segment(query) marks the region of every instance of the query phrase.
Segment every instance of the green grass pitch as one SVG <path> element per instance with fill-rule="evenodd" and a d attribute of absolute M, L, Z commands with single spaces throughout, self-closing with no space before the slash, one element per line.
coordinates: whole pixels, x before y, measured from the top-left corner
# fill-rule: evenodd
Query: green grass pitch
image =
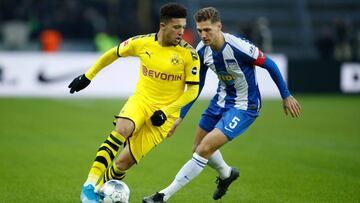
<path fill-rule="evenodd" d="M 220 202 L 356 202 L 360 202 L 360 96 L 313 96 L 297 95 L 303 109 L 301 118 L 297 120 L 283 115 L 280 100 L 264 100 L 261 115 L 245 133 L 223 147 L 222 152 L 225 159 L 229 164 L 240 169 L 241 175 Z M 30 202 L 43 203 L 62 202 L 66 203 L 79 202 L 79 193 L 99 144 L 103 141 L 112 129 L 113 115 L 117 114 L 124 101 L 119 99 L 30 99 L 0 98 L 0 202 L 9 203 Z M 179 169 L 191 156 L 191 150 L 194 133 L 199 118 L 208 101 L 202 100 L 196 103 L 173 137 L 166 140 L 130 170 L 124 180 L 131 189 L 131 202 L 140 202 L 142 197 L 162 189 L 170 183 Z M 207 166 L 201 175 L 172 197 L 168 202 L 214 202 L 211 197 L 215 187 L 216 172 Z"/>

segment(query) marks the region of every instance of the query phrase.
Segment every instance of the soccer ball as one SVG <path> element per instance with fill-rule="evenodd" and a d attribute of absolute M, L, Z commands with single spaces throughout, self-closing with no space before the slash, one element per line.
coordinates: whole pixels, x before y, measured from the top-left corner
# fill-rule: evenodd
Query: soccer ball
<path fill-rule="evenodd" d="M 128 203 L 130 198 L 130 191 L 127 185 L 123 182 L 119 180 L 109 180 L 111 181 L 107 181 L 102 187 L 99 192 L 100 202 L 103 203 Z"/>

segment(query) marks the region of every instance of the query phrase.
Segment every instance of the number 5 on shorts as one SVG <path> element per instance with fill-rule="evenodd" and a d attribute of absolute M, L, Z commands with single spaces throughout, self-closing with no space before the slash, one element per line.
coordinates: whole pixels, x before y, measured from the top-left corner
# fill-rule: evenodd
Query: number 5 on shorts
<path fill-rule="evenodd" d="M 239 121 L 240 121 L 240 118 L 239 118 L 236 116 L 235 115 L 231 121 L 228 126 L 229 126 L 230 130 L 231 129 L 237 128 L 235 127 L 237 126 Z"/>

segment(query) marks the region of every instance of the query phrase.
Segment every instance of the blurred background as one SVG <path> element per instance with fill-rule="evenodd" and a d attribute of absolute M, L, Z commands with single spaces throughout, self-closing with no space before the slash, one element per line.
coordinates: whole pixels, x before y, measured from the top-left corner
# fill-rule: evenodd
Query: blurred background
<path fill-rule="evenodd" d="M 290 58 L 334 59 L 341 60 L 360 60 L 360 0 L 295 0 L 291 1 L 283 0 L 274 0 L 270 1 L 262 0 L 178 0 L 189 9 L 189 30 L 186 37 L 194 46 L 198 41 L 196 34 L 192 32 L 194 25 L 192 14 L 201 7 L 214 6 L 220 10 L 225 32 L 235 33 L 247 38 L 267 52 L 284 53 Z M 160 0 L 136 0 L 130 1 L 116 0 L 0 0 L 0 21 L 1 35 L 0 50 L 24 50 L 39 51 L 51 49 L 62 51 L 102 51 L 103 43 L 108 44 L 110 40 L 115 44 L 134 35 L 145 33 L 156 32 L 158 28 L 159 7 L 168 1 Z M 46 47 L 49 42 L 58 43 L 58 47 Z"/>
<path fill-rule="evenodd" d="M 67 87 L 74 77 L 84 73 L 103 52 L 132 36 L 158 31 L 160 6 L 169 1 L 157 0 L 0 0 L 0 154 L 2 158 L 0 168 L 0 202 L 14 202 L 59 203 L 78 202 L 81 187 L 99 145 L 113 128 L 113 117 L 125 102 L 125 98 L 133 93 L 139 73 L 138 59 L 132 57 L 121 58 L 99 73 L 85 90 L 71 95 Z M 360 0 L 178 0 L 188 8 L 188 26 L 184 38 L 194 46 L 199 42 L 192 16 L 200 7 L 215 6 L 221 13 L 224 31 L 239 35 L 250 40 L 275 60 L 290 89 L 302 106 L 302 116 L 295 120 L 283 114 L 280 96 L 278 91 L 266 70 L 258 67 L 257 76 L 263 100 L 261 115 L 248 131 L 224 147 L 222 152 L 228 163 L 241 169 L 242 179 L 233 186 L 221 202 L 360 202 L 360 105 Z M 209 99 L 199 99 L 173 137 L 165 141 L 145 158 L 140 165 L 131 170 L 125 180 L 131 190 L 131 199 L 135 202 L 167 185 L 171 181 L 181 165 L 191 157 L 191 150 L 196 124 Z M 177 194 L 170 202 L 212 202 L 211 195 L 214 188 L 215 171 L 209 169 Z M 202 96 L 212 96 L 219 80 L 209 70 Z"/>
<path fill-rule="evenodd" d="M 225 32 L 229 32 L 247 38 L 268 54 L 280 55 L 285 59 L 286 71 L 285 76 L 291 89 L 298 93 L 345 93 L 356 94 L 360 92 L 360 58 L 360 0 L 274 0 L 270 1 L 264 0 L 177 0 L 188 8 L 188 28 L 185 33 L 184 38 L 195 47 L 199 41 L 192 16 L 197 9 L 208 6 L 214 6 L 220 11 Z M 84 52 L 101 53 L 116 45 L 127 38 L 135 35 L 155 32 L 158 30 L 160 6 L 169 1 L 159 0 L 136 0 L 130 1 L 113 0 L 0 0 L 0 53 L 0 84 L 16 84 L 16 77 L 10 72 L 23 64 L 13 65 L 5 60 L 17 60 L 13 52 L 45 53 L 66 53 L 75 55 Z M 83 69 L 75 73 L 82 73 L 91 63 L 85 64 Z M 35 66 L 49 66 L 42 63 Z M 30 58 L 37 58 L 31 54 Z M 25 64 L 33 64 L 31 61 Z M 1 95 L 9 95 L 7 92 Z"/>

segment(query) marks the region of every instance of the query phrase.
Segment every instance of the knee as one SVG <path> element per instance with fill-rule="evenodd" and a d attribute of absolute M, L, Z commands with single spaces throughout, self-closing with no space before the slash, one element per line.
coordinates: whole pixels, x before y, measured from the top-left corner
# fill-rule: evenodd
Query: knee
<path fill-rule="evenodd" d="M 115 127 L 115 131 L 119 134 L 126 139 L 128 137 L 132 134 L 133 129 L 132 126 L 130 126 L 122 124 L 117 123 L 117 125 Z"/>
<path fill-rule="evenodd" d="M 195 150 L 196 153 L 201 156 L 205 158 L 209 158 L 215 150 L 209 145 L 207 144 L 201 143 L 200 146 L 199 144 Z"/>
<path fill-rule="evenodd" d="M 123 171 L 127 171 L 125 170 L 129 169 L 129 165 L 127 164 L 123 161 L 119 159 L 115 159 L 117 160 L 114 160 L 114 164 L 117 169 Z"/>
<path fill-rule="evenodd" d="M 115 128 L 114 130 L 119 134 L 125 138 L 125 139 L 131 135 L 135 127 L 135 125 L 132 120 L 122 118 L 118 118 L 116 121 Z"/>

